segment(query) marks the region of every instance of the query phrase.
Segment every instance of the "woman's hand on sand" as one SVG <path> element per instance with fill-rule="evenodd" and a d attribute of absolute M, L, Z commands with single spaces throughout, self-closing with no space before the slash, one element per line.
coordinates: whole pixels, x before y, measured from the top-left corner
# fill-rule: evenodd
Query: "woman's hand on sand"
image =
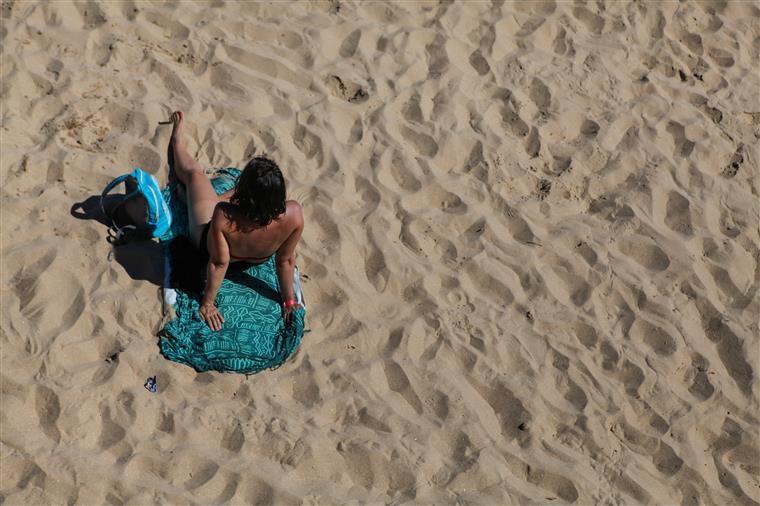
<path fill-rule="evenodd" d="M 296 309 L 304 307 L 300 304 L 295 304 L 287 306 L 283 304 L 282 306 L 283 318 L 285 320 L 285 324 L 288 325 L 290 324 L 292 318 L 291 317 L 292 314 Z"/>
<path fill-rule="evenodd" d="M 221 330 L 224 319 L 222 315 L 213 303 L 208 303 L 201 305 L 199 312 L 202 319 L 208 324 L 212 331 L 216 331 Z"/>

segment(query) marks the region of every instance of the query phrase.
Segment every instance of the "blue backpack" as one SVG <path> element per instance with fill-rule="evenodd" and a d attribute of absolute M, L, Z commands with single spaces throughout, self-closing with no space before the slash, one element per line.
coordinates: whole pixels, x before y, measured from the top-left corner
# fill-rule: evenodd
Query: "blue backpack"
<path fill-rule="evenodd" d="M 135 235 L 147 238 L 162 237 L 171 227 L 171 213 L 163 198 L 158 182 L 154 176 L 136 167 L 131 173 L 119 176 L 110 182 L 102 192 L 100 200 L 101 209 L 103 213 L 111 222 L 109 229 L 109 242 L 120 243 Z M 109 192 L 122 182 L 125 182 L 126 194 L 120 195 L 120 199 L 116 205 L 109 205 L 107 210 L 104 202 Z"/>

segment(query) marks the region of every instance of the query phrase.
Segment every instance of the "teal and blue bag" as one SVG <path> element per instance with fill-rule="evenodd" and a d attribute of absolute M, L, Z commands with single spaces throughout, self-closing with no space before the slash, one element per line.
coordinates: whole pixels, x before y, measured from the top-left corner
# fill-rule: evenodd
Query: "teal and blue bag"
<path fill-rule="evenodd" d="M 106 217 L 110 220 L 108 241 L 112 243 L 121 243 L 135 236 L 148 239 L 162 236 L 170 230 L 172 221 L 170 209 L 162 196 L 162 191 L 155 177 L 139 168 L 135 168 L 131 173 L 121 175 L 110 182 L 102 192 L 100 200 L 101 209 Z M 112 190 L 123 182 L 127 192 L 123 195 L 115 196 L 117 203 L 106 205 L 107 196 Z"/>

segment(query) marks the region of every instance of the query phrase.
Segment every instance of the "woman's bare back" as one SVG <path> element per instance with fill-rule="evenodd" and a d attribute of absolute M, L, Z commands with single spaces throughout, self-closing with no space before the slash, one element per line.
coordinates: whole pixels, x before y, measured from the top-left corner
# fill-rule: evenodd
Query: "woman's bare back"
<path fill-rule="evenodd" d="M 293 218 L 301 218 L 302 211 L 299 202 L 286 200 L 286 210 L 268 225 L 264 227 L 254 224 L 241 215 L 240 211 L 232 204 L 222 201 L 216 206 L 224 217 L 220 224 L 229 249 L 230 261 L 248 261 L 252 263 L 259 263 L 274 255 L 296 228 L 296 224 L 299 220 Z"/>

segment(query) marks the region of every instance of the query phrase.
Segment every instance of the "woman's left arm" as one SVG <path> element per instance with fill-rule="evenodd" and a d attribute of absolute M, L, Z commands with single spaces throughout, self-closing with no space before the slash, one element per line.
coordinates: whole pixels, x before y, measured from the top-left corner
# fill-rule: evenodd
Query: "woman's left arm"
<path fill-rule="evenodd" d="M 201 304 L 200 314 L 212 330 L 217 331 L 221 329 L 224 319 L 214 304 L 214 301 L 226 273 L 230 259 L 228 244 L 223 232 L 223 227 L 226 219 L 221 208 L 217 206 L 211 221 L 206 245 L 200 245 L 208 248 L 210 257 L 207 267 L 207 281 Z"/>

